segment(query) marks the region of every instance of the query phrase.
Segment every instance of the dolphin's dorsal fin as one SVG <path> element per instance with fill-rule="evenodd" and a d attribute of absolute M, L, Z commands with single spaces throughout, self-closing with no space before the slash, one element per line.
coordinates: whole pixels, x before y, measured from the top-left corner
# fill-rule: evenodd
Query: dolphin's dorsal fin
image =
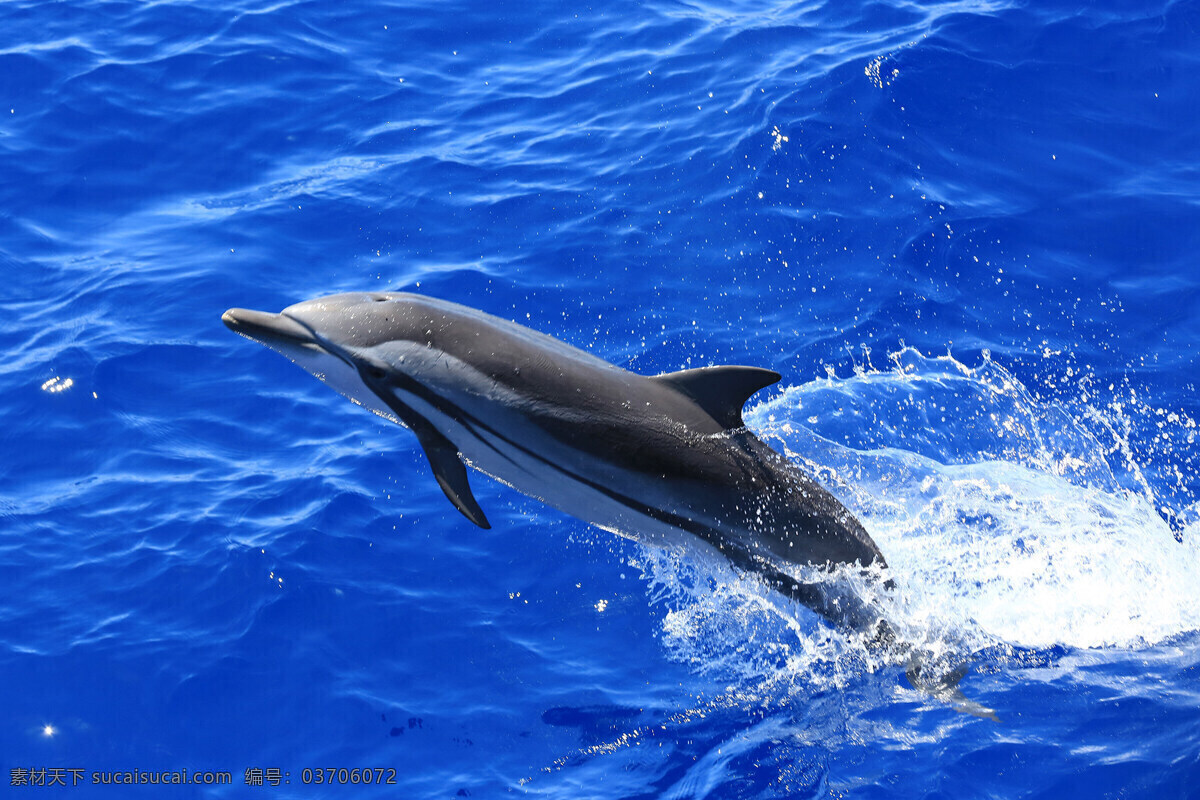
<path fill-rule="evenodd" d="M 774 371 L 756 367 L 730 365 L 706 367 L 686 370 L 656 376 L 650 379 L 672 386 L 692 398 L 701 408 L 726 429 L 734 429 L 744 427 L 741 411 L 746 402 L 754 393 L 781 380 L 781 375 Z"/>
<path fill-rule="evenodd" d="M 489 529 L 491 526 L 473 495 L 468 482 L 466 467 L 460 459 L 458 449 L 431 425 L 423 425 L 413 428 L 430 463 L 436 479 L 446 496 L 457 509 L 472 522 L 481 528 Z"/>

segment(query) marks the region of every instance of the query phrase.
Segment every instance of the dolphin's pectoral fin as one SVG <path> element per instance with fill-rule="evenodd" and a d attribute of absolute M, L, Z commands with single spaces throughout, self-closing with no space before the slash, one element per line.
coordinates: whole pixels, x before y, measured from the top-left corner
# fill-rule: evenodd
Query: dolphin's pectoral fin
<path fill-rule="evenodd" d="M 472 522 L 481 528 L 490 529 L 490 524 L 473 495 L 468 482 L 466 467 L 459 457 L 459 450 L 427 420 L 400 402 L 382 379 L 372 376 L 366 368 L 360 368 L 360 374 L 365 384 L 395 413 L 397 418 L 415 433 L 432 468 L 435 478 L 446 496 L 457 509 Z"/>
<path fill-rule="evenodd" d="M 421 445 L 429 461 L 437 481 L 446 496 L 457 509 L 472 522 L 482 528 L 487 529 L 491 527 L 485 515 L 474 497 L 469 485 L 466 467 L 459 457 L 458 449 L 447 439 L 431 426 L 422 426 L 416 432 Z"/>
<path fill-rule="evenodd" d="M 715 366 L 687 370 L 655 376 L 650 379 L 668 384 L 688 395 L 707 413 L 726 429 L 744 428 L 741 411 L 748 399 L 756 392 L 779 381 L 782 375 L 774 371 L 762 368 L 743 366 Z"/>

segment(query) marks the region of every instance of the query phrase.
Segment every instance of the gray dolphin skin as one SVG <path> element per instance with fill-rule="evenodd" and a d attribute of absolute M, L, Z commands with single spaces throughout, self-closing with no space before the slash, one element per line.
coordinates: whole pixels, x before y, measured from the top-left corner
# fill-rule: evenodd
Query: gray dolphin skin
<path fill-rule="evenodd" d="M 490 526 L 471 491 L 463 462 L 527 495 L 599 527 L 650 545 L 702 544 L 838 624 L 861 630 L 879 619 L 871 610 L 832 592 L 824 581 L 800 582 L 787 569 L 791 565 L 887 567 L 883 555 L 856 518 L 823 487 L 745 428 L 740 410 L 751 395 L 781 378 L 775 371 L 745 366 L 714 366 L 649 377 L 631 373 L 544 334 L 465 306 L 407 293 L 353 293 L 301 302 L 277 314 L 234 308 L 222 315 L 227 327 L 284 355 L 359 405 L 415 431 L 444 494 L 473 524 Z"/>
<path fill-rule="evenodd" d="M 469 486 L 465 464 L 553 507 L 602 528 L 646 544 L 714 552 L 839 626 L 864 633 L 871 644 L 888 648 L 907 661 L 906 675 L 914 686 L 951 704 L 957 711 L 995 719 L 993 712 L 965 698 L 957 686 L 967 666 L 941 663 L 927 651 L 898 640 L 878 603 L 828 578 L 839 565 L 856 566 L 889 591 L 885 559 L 859 521 L 820 484 L 745 428 L 740 411 L 750 396 L 781 379 L 776 371 L 744 366 L 714 366 L 654 376 L 633 374 L 551 337 L 475 309 L 410 293 L 353 293 L 308 300 L 274 313 L 233 308 L 221 318 L 229 328 L 282 354 L 354 402 L 415 432 L 445 497 L 476 526 L 491 527 Z"/>

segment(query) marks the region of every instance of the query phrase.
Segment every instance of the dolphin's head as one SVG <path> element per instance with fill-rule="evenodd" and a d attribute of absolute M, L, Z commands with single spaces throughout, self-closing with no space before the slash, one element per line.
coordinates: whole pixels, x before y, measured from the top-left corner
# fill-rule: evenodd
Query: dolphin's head
<path fill-rule="evenodd" d="M 404 293 L 365 292 L 333 295 L 297 303 L 276 314 L 237 308 L 229 309 L 221 318 L 230 329 L 275 349 L 278 344 L 319 341 L 329 343 L 343 349 L 369 349 L 390 341 L 419 339 L 428 321 L 428 306 L 437 302 L 420 296 Z"/>
<path fill-rule="evenodd" d="M 400 421 L 370 386 L 388 374 L 394 374 L 398 367 L 394 352 L 408 344 L 425 341 L 429 326 L 431 300 L 416 295 L 378 292 L 340 294 L 301 302 L 276 313 L 233 308 L 223 313 L 222 320 L 231 330 L 279 352 L 354 402 L 394 421 Z"/>

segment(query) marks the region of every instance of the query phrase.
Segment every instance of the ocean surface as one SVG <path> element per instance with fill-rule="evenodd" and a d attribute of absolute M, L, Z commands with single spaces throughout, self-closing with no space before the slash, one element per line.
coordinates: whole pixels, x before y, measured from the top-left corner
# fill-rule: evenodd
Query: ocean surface
<path fill-rule="evenodd" d="M 1200 2 L 801 2 L 718 0 L 591 3 L 9 0 L 0 4 L 0 760 L 4 796 L 159 798 L 1200 798 L 1200 394 Z M 976 718 L 911 688 L 898 664 L 735 570 L 682 551 L 654 551 L 572 519 L 477 473 L 470 480 L 493 529 L 477 530 L 444 499 L 412 434 L 351 405 L 280 357 L 227 331 L 219 318 L 228 306 L 273 310 L 334 291 L 415 290 L 512 319 L 645 375 L 713 364 L 761 365 L 785 376 L 749 402 L 747 426 L 824 482 L 861 520 L 893 566 L 906 636 L 952 647 L 970 666 L 960 688 L 1000 719 Z M 226 784 L 116 785 L 114 780 L 220 780 Z"/>

